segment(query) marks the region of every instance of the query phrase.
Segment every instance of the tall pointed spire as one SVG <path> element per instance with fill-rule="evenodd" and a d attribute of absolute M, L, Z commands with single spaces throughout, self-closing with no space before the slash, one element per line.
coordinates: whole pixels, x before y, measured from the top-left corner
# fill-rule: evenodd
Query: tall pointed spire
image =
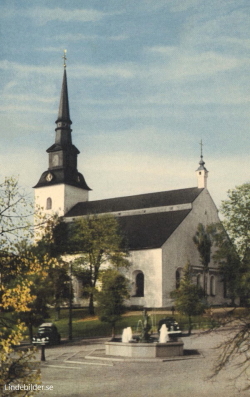
<path fill-rule="evenodd" d="M 66 68 L 65 66 L 64 71 L 62 86 L 61 92 L 59 109 L 58 114 L 58 119 L 57 117 L 56 123 L 62 122 L 68 124 L 66 125 L 70 125 L 72 124 L 72 120 L 71 122 L 70 118 L 69 103 L 68 96 L 67 79 Z"/>
<path fill-rule="evenodd" d="M 72 131 L 70 127 L 72 123 L 71 119 L 70 118 L 69 101 L 68 94 L 67 79 L 66 66 L 66 50 L 64 50 L 64 57 L 63 55 L 64 62 L 63 67 L 64 65 L 64 71 L 61 91 L 59 109 L 58 113 L 58 117 L 56 121 L 57 126 L 55 130 L 56 132 L 56 143 L 57 143 L 62 145 L 67 144 L 72 142 L 71 137 L 71 131 Z"/>
<path fill-rule="evenodd" d="M 50 186 L 59 184 L 63 184 L 76 187 L 83 190 L 87 191 L 91 190 L 86 183 L 83 175 L 78 172 L 77 167 L 77 157 L 80 152 L 72 143 L 72 139 L 71 134 L 72 130 L 70 127 L 72 123 L 70 118 L 68 93 L 66 67 L 66 49 L 63 56 L 64 62 L 64 69 L 59 108 L 58 117 L 56 121 L 57 126 L 55 130 L 56 132 L 55 143 L 46 150 L 49 155 L 49 170 L 43 173 L 38 183 L 35 187 Z"/>
<path fill-rule="evenodd" d="M 207 186 L 208 171 L 205 166 L 205 163 L 203 159 L 203 146 L 202 139 L 200 143 L 201 149 L 201 153 L 200 157 L 199 166 L 196 172 L 198 183 L 198 188 L 206 188 Z"/>

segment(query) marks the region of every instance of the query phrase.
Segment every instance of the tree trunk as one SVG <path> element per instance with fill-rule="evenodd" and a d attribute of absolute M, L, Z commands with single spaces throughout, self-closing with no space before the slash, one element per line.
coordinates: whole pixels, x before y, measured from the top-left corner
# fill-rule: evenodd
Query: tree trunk
<path fill-rule="evenodd" d="M 189 318 L 189 324 L 188 335 L 191 335 L 192 327 L 192 321 L 191 316 L 187 317 Z"/>
<path fill-rule="evenodd" d="M 92 291 L 90 294 L 89 303 L 89 313 L 90 315 L 94 315 L 95 314 L 94 305 L 94 299 Z"/>
<path fill-rule="evenodd" d="M 31 323 L 30 322 L 28 326 L 29 334 L 30 341 L 32 344 L 33 334 L 33 327 Z"/>

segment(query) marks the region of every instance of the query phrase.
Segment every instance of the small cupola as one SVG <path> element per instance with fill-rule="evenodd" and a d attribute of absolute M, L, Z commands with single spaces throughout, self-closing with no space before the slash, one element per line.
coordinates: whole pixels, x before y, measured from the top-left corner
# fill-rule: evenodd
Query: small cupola
<path fill-rule="evenodd" d="M 203 153 L 202 146 L 203 146 L 202 141 L 202 139 L 200 143 L 201 147 L 201 153 L 200 157 L 199 166 L 197 170 L 196 171 L 197 178 L 198 188 L 207 188 L 207 185 L 208 171 L 205 166 L 205 163 L 203 159 Z"/>

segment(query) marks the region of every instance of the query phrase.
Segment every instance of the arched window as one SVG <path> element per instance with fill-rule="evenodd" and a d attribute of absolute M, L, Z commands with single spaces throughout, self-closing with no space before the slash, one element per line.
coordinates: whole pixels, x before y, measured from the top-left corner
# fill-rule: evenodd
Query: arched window
<path fill-rule="evenodd" d="M 176 276 L 175 274 L 176 284 L 176 289 L 179 289 L 180 285 L 181 275 L 179 270 L 176 270 Z"/>
<path fill-rule="evenodd" d="M 46 205 L 46 209 L 48 210 L 52 209 L 52 200 L 49 196 L 49 198 L 47 198 Z"/>
<path fill-rule="evenodd" d="M 202 287 L 202 285 L 201 274 L 198 274 L 197 277 L 197 285 L 198 287 Z"/>
<path fill-rule="evenodd" d="M 210 294 L 211 296 L 215 296 L 215 278 L 216 277 L 212 276 L 210 278 Z"/>
<path fill-rule="evenodd" d="M 135 282 L 135 296 L 138 297 L 143 297 L 144 295 L 144 274 L 141 272 L 140 272 L 136 275 Z"/>

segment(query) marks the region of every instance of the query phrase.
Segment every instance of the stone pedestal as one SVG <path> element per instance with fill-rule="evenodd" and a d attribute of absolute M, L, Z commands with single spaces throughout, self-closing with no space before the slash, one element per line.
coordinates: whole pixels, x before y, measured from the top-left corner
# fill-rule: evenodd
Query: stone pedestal
<path fill-rule="evenodd" d="M 115 356 L 119 356 L 137 358 L 155 358 L 159 357 L 160 358 L 176 356 L 183 356 L 183 343 L 181 339 L 174 342 L 160 343 L 156 342 L 150 343 L 134 343 L 112 342 L 105 342 L 105 351 L 106 355 Z"/>

